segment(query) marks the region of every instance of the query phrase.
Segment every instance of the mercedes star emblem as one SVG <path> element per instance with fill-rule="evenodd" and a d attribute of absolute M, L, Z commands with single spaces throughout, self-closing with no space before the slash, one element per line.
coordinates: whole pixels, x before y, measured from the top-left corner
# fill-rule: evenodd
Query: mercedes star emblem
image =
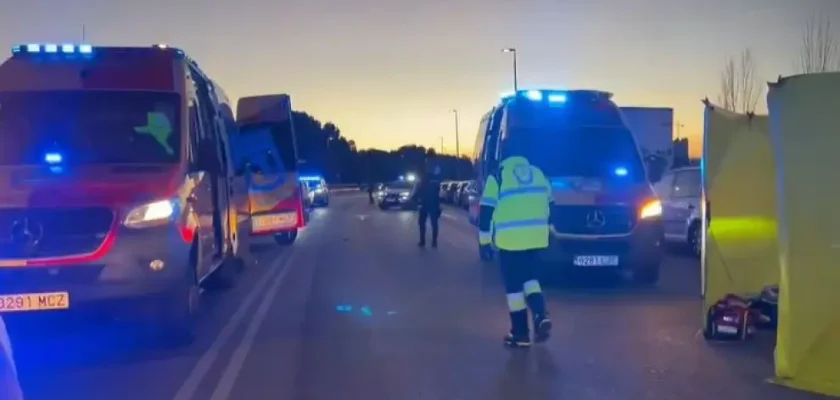
<path fill-rule="evenodd" d="M 10 236 L 13 242 L 20 245 L 33 246 L 37 245 L 42 240 L 44 232 L 42 225 L 27 218 L 23 218 L 14 222 L 11 227 Z"/>
<path fill-rule="evenodd" d="M 599 228 L 604 226 L 606 222 L 603 212 L 599 211 L 593 211 L 586 216 L 586 222 L 588 227 L 593 228 Z"/>

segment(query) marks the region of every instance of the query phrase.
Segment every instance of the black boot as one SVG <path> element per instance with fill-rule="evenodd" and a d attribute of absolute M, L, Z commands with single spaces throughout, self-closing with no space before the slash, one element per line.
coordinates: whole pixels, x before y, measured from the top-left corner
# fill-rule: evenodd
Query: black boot
<path fill-rule="evenodd" d="M 544 342 L 549 339 L 552 327 L 552 323 L 548 316 L 545 304 L 545 300 L 542 293 L 532 293 L 525 298 L 533 315 L 534 341 L 538 343 Z"/>
<path fill-rule="evenodd" d="M 529 336 L 528 319 L 528 310 L 521 310 L 523 311 L 511 312 L 510 315 L 512 328 L 508 334 L 504 339 L 504 344 L 509 347 L 516 348 L 527 348 L 531 346 L 531 341 Z"/>

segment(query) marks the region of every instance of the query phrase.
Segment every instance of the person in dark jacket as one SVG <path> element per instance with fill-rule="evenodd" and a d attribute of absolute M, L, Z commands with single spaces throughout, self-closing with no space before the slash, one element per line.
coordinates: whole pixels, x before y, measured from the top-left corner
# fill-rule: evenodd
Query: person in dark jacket
<path fill-rule="evenodd" d="M 427 219 L 430 223 L 432 228 L 432 247 L 436 249 L 439 230 L 439 219 L 442 212 L 439 195 L 441 180 L 441 169 L 433 160 L 435 153 L 432 151 L 428 151 L 426 163 L 426 171 L 420 178 L 415 188 L 412 199 L 418 206 L 418 217 L 420 240 L 418 245 L 424 247 L 426 243 L 426 235 Z"/>

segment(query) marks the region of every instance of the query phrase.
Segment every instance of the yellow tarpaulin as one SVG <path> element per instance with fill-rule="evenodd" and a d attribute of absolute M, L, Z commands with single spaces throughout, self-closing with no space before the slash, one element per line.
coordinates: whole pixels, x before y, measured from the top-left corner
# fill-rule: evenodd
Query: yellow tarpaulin
<path fill-rule="evenodd" d="M 778 193 L 779 209 L 780 287 L 778 340 L 776 352 L 776 375 L 780 383 L 796 388 L 840 396 L 840 211 L 840 107 L 840 73 L 802 75 L 783 79 L 770 87 L 768 98 L 771 134 L 779 178 Z"/>
<path fill-rule="evenodd" d="M 769 136 L 768 118 L 764 116 L 735 114 L 706 103 L 705 118 L 703 169 L 704 193 L 709 205 L 710 222 L 707 228 L 703 256 L 704 282 L 704 311 L 727 294 L 752 294 L 760 292 L 765 286 L 778 283 L 779 275 L 776 222 L 777 207 L 774 159 Z"/>

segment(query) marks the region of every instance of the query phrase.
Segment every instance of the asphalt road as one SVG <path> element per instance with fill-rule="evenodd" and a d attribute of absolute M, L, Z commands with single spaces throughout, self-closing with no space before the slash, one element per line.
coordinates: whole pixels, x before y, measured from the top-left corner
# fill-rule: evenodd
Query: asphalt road
<path fill-rule="evenodd" d="M 333 400 L 378 399 L 487 400 L 500 399 L 687 400 L 716 398 L 739 399 L 814 399 L 821 398 L 779 388 L 763 381 L 772 374 L 772 344 L 768 340 L 712 346 L 697 335 L 700 322 L 699 267 L 695 261 L 677 256 L 668 257 L 659 286 L 651 288 L 636 287 L 600 277 L 585 277 L 548 288 L 549 305 L 556 326 L 553 341 L 525 351 L 503 349 L 500 342 L 508 323 L 505 302 L 496 268 L 477 262 L 474 239 L 463 213 L 449 208 L 443 217 L 440 249 L 418 249 L 414 213 L 401 211 L 383 212 L 369 205 L 363 195 L 336 196 L 329 208 L 316 211 L 312 223 L 294 246 L 282 250 L 270 245 L 256 254 L 234 290 L 206 295 L 201 337 L 193 346 L 177 350 L 155 349 L 130 327 L 113 324 L 58 324 L 36 333 L 22 331 L 12 337 L 27 399 L 140 400 Z"/>

